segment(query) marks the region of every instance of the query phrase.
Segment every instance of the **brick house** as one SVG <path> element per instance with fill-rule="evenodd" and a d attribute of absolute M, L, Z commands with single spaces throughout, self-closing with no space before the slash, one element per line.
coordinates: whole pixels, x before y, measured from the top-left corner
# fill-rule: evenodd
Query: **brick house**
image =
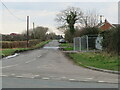
<path fill-rule="evenodd" d="M 99 28 L 103 31 L 113 28 L 116 28 L 117 25 L 115 24 L 111 24 L 105 19 L 106 20 L 102 23 L 98 24 L 98 28 Z"/>

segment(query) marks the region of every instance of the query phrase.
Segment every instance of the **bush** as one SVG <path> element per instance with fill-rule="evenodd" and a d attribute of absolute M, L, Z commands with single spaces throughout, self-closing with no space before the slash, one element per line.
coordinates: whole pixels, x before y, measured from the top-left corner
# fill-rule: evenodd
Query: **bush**
<path fill-rule="evenodd" d="M 2 42 L 0 42 L 1 43 L 2 43 L 2 48 L 26 48 L 27 44 L 27 42 L 25 41 L 4 41 Z M 31 47 L 41 42 L 40 40 L 30 40 L 29 43 L 29 47 Z"/>
<path fill-rule="evenodd" d="M 103 32 L 102 31 L 103 40 L 103 44 L 102 42 L 103 47 L 107 52 L 111 53 L 111 52 L 115 53 L 119 53 L 120 55 L 120 27 L 116 27 L 118 28 L 112 28 L 114 29 L 107 30 Z"/>
<path fill-rule="evenodd" d="M 72 36 L 69 30 L 65 31 L 65 38 L 68 42 L 72 43 L 73 42 L 73 38 L 76 37 L 80 37 L 86 35 L 92 35 L 99 34 L 100 30 L 96 27 L 85 27 L 87 28 L 83 28 L 80 30 L 75 30 L 74 36 L 73 34 Z"/>
<path fill-rule="evenodd" d="M 87 28 L 83 28 L 80 32 L 80 36 L 88 35 L 92 35 L 99 34 L 100 30 L 99 28 L 95 27 L 85 27 Z"/>

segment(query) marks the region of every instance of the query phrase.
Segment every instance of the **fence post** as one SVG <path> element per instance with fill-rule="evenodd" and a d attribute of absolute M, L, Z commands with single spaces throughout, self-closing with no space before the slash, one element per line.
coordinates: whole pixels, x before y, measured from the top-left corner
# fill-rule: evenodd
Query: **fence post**
<path fill-rule="evenodd" d="M 74 52 L 75 50 L 75 38 L 73 38 L 74 48 Z"/>
<path fill-rule="evenodd" d="M 80 52 L 81 50 L 81 37 L 79 37 L 79 42 Z"/>
<path fill-rule="evenodd" d="M 88 39 L 88 35 L 86 35 L 87 43 L 87 52 L 89 50 L 89 46 Z"/>

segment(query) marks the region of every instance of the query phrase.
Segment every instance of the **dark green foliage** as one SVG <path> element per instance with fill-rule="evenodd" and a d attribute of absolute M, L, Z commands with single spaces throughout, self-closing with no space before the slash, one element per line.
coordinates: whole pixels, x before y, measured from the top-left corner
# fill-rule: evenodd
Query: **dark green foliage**
<path fill-rule="evenodd" d="M 97 27 L 86 27 L 88 28 L 84 28 L 80 30 L 75 30 L 75 32 L 72 36 L 69 30 L 65 31 L 65 39 L 69 42 L 71 42 L 69 43 L 73 42 L 73 38 L 76 37 L 80 37 L 86 35 L 98 35 L 100 31 Z"/>
<path fill-rule="evenodd" d="M 99 34 L 99 30 L 100 32 L 99 28 L 95 27 L 85 27 L 87 28 L 83 28 L 80 32 L 80 36 L 89 35 L 94 35 Z"/>
<path fill-rule="evenodd" d="M 116 27 L 118 28 L 113 28 L 109 30 L 107 30 L 101 33 L 103 37 L 103 44 L 102 42 L 104 49 L 108 52 L 119 53 L 120 55 L 120 27 Z"/>
<path fill-rule="evenodd" d="M 67 42 L 72 43 L 73 41 L 74 36 L 70 34 L 72 33 L 68 30 L 66 31 L 65 32 L 65 37 L 66 41 L 69 41 Z"/>

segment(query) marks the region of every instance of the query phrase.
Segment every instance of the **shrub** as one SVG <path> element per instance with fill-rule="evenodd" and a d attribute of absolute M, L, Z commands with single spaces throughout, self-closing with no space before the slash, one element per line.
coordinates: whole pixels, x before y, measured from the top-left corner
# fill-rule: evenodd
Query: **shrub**
<path fill-rule="evenodd" d="M 119 53 L 120 55 L 120 27 L 116 27 L 118 28 L 112 28 L 114 29 L 107 30 L 103 32 L 102 31 L 103 40 L 102 44 L 104 49 L 108 52 L 111 53 L 109 52 Z"/>
<path fill-rule="evenodd" d="M 27 46 L 27 42 L 25 41 L 4 41 L 2 42 L 0 42 L 1 43 L 2 43 L 2 48 L 25 48 Z M 38 40 L 30 40 L 29 43 L 29 47 L 31 47 L 39 43 L 40 42 L 42 41 Z"/>

